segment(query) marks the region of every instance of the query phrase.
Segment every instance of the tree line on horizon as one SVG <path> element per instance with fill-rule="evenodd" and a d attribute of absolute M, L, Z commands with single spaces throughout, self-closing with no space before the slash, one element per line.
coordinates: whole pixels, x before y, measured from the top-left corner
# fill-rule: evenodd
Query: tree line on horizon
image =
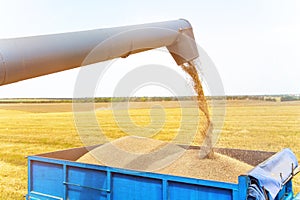
<path fill-rule="evenodd" d="M 135 102 L 159 101 L 186 101 L 190 100 L 195 99 L 195 96 L 191 96 L 169 97 L 149 97 L 143 96 L 145 97 L 104 97 L 86 98 L 74 99 L 75 103 L 76 102 L 93 102 L 97 103 L 106 102 L 128 102 L 126 101 Z M 234 100 L 255 100 L 279 102 L 282 101 L 300 101 L 300 95 L 236 95 L 234 96 L 206 96 L 207 100 L 215 100 L 219 99 Z M 73 103 L 73 98 L 3 98 L 5 99 L 0 99 L 0 103 Z"/>

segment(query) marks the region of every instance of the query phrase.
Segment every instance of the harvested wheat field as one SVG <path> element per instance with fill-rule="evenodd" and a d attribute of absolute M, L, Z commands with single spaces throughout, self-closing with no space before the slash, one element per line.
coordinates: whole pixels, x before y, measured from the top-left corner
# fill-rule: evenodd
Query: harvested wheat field
<path fill-rule="evenodd" d="M 52 103 L 50 107 L 46 104 L 29 104 L 25 103 L 21 104 L 16 103 L 14 104 L 0 104 L 0 199 L 15 200 L 24 199 L 24 196 L 27 192 L 26 188 L 27 184 L 27 171 L 26 156 L 55 151 L 76 147 L 87 146 L 82 141 L 75 127 L 71 104 Z M 247 100 L 231 100 L 226 102 L 226 113 L 224 125 L 216 147 L 225 148 L 233 148 L 255 150 L 273 151 L 278 152 L 283 148 L 290 147 L 300 159 L 300 101 L 286 102 L 274 102 Z M 181 110 L 176 102 L 164 101 L 166 102 L 131 102 L 129 114 L 133 122 L 138 125 L 144 127 L 148 125 L 151 121 L 149 114 L 150 108 L 155 104 L 163 105 L 166 116 L 165 123 L 163 129 L 151 138 L 165 142 L 172 142 L 180 124 Z M 106 103 L 95 105 L 97 118 L 104 134 L 109 140 L 113 140 L 126 136 L 115 122 L 113 114 L 109 109 L 110 105 Z M 293 181 L 295 193 L 300 192 L 300 175 L 297 175 Z M 192 130 L 187 122 L 183 134 L 185 136 Z M 187 171 L 191 168 L 196 168 L 196 165 L 187 165 L 182 169 Z M 174 162 L 169 168 L 176 168 L 180 163 Z M 213 164 L 208 163 L 208 173 L 216 168 L 209 167 Z M 198 141 L 194 141 L 191 145 L 201 145 Z M 178 175 L 186 172 L 182 171 L 177 171 Z M 183 155 L 181 162 L 186 162 Z M 198 169 L 204 170 L 199 164 Z M 143 146 L 144 151 L 150 151 Z M 226 167 L 231 169 L 229 165 L 224 167 L 224 172 Z M 195 118 L 192 116 L 187 119 Z"/>
<path fill-rule="evenodd" d="M 170 143 L 152 139 L 132 136 L 126 136 L 109 143 L 104 144 L 79 158 L 77 161 L 87 163 L 104 165 L 135 170 L 150 171 L 167 174 L 211 180 L 237 183 L 238 176 L 245 173 L 253 168 L 253 167 L 245 163 L 221 154 L 215 153 L 214 159 L 199 159 L 199 149 L 189 149 L 187 150 L 177 145 Z"/>

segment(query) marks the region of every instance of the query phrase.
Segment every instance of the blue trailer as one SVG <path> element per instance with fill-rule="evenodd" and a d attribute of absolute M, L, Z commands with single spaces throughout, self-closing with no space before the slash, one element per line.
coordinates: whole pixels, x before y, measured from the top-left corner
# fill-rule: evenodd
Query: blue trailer
<path fill-rule="evenodd" d="M 258 151 L 231 149 L 216 149 L 217 152 L 227 155 L 256 166 L 253 170 L 238 177 L 238 183 L 232 183 L 183 177 L 164 174 L 136 171 L 104 166 L 75 162 L 80 157 L 95 147 L 86 148 L 82 147 L 32 156 L 28 156 L 28 193 L 25 198 L 32 200 L 42 199 L 55 200 L 79 199 L 84 200 L 121 200 L 128 199 L 137 200 L 141 199 L 154 200 L 205 200 L 233 200 L 256 199 L 294 200 L 300 199 L 299 195 L 294 196 L 292 188 L 292 179 L 298 169 L 298 164 L 292 152 L 288 148 L 278 153 Z M 279 183 L 273 180 L 267 180 L 268 173 L 275 173 L 277 169 L 281 170 Z M 288 168 L 290 160 L 292 165 Z M 263 169 L 267 169 L 265 173 Z"/>

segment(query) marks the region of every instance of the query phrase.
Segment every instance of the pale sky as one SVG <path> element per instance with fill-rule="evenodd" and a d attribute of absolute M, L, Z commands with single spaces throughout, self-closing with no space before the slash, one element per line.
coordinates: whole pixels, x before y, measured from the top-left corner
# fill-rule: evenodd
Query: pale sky
<path fill-rule="evenodd" d="M 128 1 L 114 0 L 108 1 L 84 0 L 0 0 L 0 38 L 8 38 L 68 32 L 154 22 L 184 18 L 190 21 L 193 27 L 196 41 L 206 52 L 211 58 L 215 64 L 222 80 L 226 95 L 278 94 L 287 94 L 300 93 L 299 81 L 300 75 L 300 1 L 296 0 L 213 0 L 209 1 L 199 0 L 186 0 L 182 1 L 170 0 L 163 1 L 159 0 L 143 1 L 134 0 Z M 72 97 L 76 79 L 79 69 L 68 71 L 16 83 L 0 87 L 0 98 L 23 97 Z M 115 84 L 126 71 L 126 67 L 121 70 L 115 69 L 114 75 L 110 74 L 97 96 L 111 96 Z M 169 92 L 156 88 L 146 87 L 139 95 L 163 95 Z M 173 61 L 168 62 L 169 57 L 154 56 L 149 55 L 149 59 L 145 64 L 152 62 L 159 64 L 167 63 L 171 66 Z M 130 59 L 141 60 L 147 58 L 144 53 L 143 57 L 134 56 Z"/>

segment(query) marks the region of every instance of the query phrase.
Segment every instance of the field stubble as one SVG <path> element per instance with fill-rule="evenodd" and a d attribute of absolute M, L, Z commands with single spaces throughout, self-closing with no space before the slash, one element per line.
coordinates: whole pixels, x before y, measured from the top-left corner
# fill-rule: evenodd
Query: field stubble
<path fill-rule="evenodd" d="M 0 199 L 23 199 L 26 193 L 27 179 L 27 173 L 26 156 L 40 153 L 60 150 L 75 147 L 79 147 L 84 145 L 76 131 L 73 116 L 71 104 L 61 104 L 0 104 Z M 218 147 L 224 147 L 256 150 L 279 151 L 283 148 L 290 147 L 300 159 L 300 102 L 277 102 L 247 101 L 244 100 L 240 101 L 227 101 L 225 121 L 222 132 L 217 144 Z M 166 116 L 166 122 L 160 132 L 154 134 L 152 138 L 168 141 L 172 140 L 180 127 L 180 123 L 181 113 L 177 102 L 161 102 L 165 108 Z M 103 132 L 108 139 L 112 140 L 126 135 L 118 126 L 114 119 L 112 113 L 109 109 L 109 105 L 104 103 L 96 104 L 96 116 Z M 132 108 L 129 112 L 131 118 L 135 124 L 141 127 L 147 126 L 151 121 L 149 114 L 149 108 L 154 104 L 150 102 L 143 103 L 133 102 L 130 107 Z M 300 192 L 300 177 L 296 177 L 294 183 L 295 191 Z M 196 135 L 196 139 L 193 144 L 199 144 L 201 135 Z M 189 134 L 188 125 L 183 133 Z M 137 134 L 138 129 L 134 129 L 131 134 Z M 132 125 L 128 125 L 129 130 Z"/>

